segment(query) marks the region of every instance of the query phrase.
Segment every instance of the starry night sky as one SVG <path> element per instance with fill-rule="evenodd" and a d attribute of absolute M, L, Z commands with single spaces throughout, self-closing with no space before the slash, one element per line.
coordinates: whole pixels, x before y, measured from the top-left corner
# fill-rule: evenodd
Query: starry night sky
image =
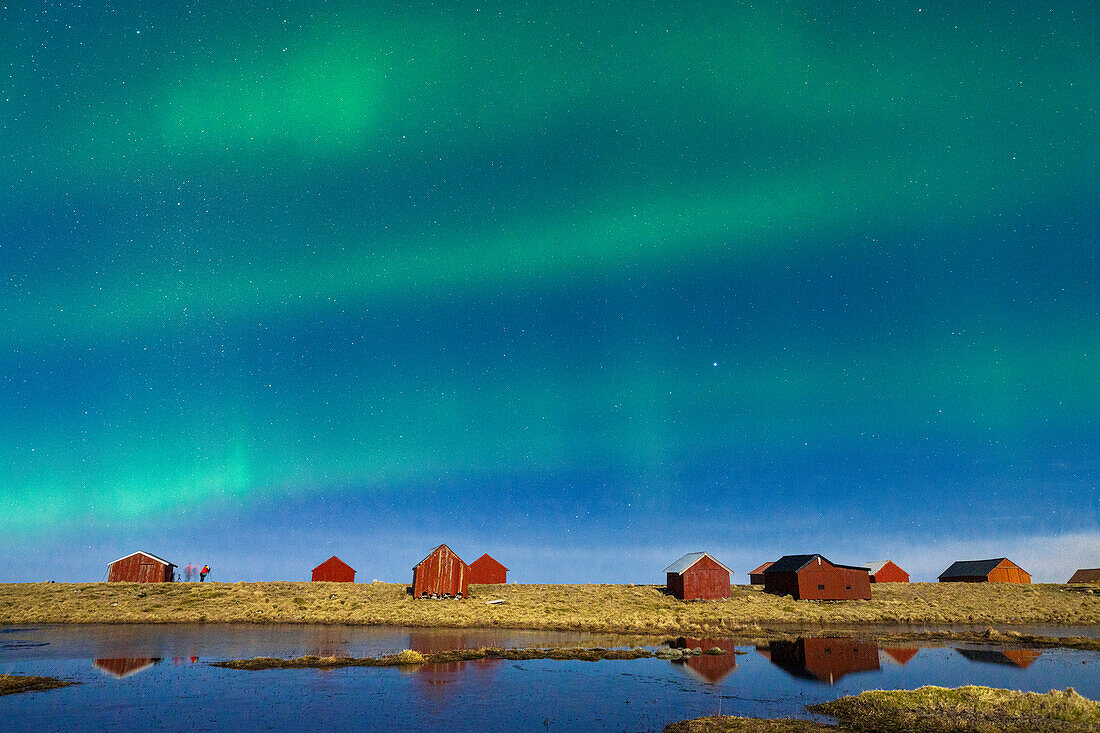
<path fill-rule="evenodd" d="M 686 551 L 710 550 L 738 574 L 785 553 L 823 552 L 838 563 L 893 559 L 923 581 L 956 560 L 1009 556 L 1042 581 L 1064 581 L 1075 567 L 1100 566 L 1100 285 L 1097 120 L 1100 13 L 1094 3 L 1027 3 L 644 2 L 615 3 L 168 3 L 18 3 L 0 9 L 0 580 L 101 580 L 106 562 L 141 548 L 178 564 L 211 563 L 214 580 L 309 579 L 309 569 L 336 552 L 369 579 L 404 581 L 430 547 L 445 541 L 468 561 L 488 550 L 521 582 L 664 582 L 660 570 Z"/>

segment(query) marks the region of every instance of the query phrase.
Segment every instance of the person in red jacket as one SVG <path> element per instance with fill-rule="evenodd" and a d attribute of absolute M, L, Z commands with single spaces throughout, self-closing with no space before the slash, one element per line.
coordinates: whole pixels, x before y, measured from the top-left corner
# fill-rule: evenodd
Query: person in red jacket
<path fill-rule="evenodd" d="M 200 571 L 200 582 L 204 582 L 206 577 L 210 573 L 210 569 L 209 565 L 204 565 Z"/>

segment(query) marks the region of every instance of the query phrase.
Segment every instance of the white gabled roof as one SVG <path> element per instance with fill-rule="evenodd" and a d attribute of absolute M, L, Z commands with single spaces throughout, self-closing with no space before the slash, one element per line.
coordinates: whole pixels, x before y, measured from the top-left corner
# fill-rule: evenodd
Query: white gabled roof
<path fill-rule="evenodd" d="M 119 558 L 109 563 L 108 566 L 112 565 L 120 561 L 136 555 L 144 555 L 165 565 L 170 565 L 175 567 L 175 564 L 161 558 L 145 551 L 138 551 Z"/>
<path fill-rule="evenodd" d="M 663 571 L 666 573 L 675 573 L 680 574 L 684 572 L 704 557 L 708 557 L 732 575 L 733 571 L 710 555 L 705 552 L 698 552 L 684 555 Z"/>
<path fill-rule="evenodd" d="M 873 575 L 880 571 L 883 567 L 889 560 L 879 561 L 867 563 L 865 565 L 869 570 L 870 574 Z"/>

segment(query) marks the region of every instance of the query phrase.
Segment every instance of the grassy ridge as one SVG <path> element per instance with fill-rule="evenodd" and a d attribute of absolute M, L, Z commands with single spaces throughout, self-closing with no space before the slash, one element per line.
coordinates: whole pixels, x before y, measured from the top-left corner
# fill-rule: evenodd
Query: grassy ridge
<path fill-rule="evenodd" d="M 842 733 L 849 731 L 889 731 L 901 733 L 1037 733 L 1057 731 L 1061 733 L 1094 733 L 1100 729 L 1100 704 L 1080 696 L 1071 689 L 1040 694 L 969 686 L 952 689 L 929 686 L 910 691 L 871 691 L 808 707 L 811 712 L 835 717 L 839 723 L 831 725 L 814 721 L 790 719 L 776 720 L 715 716 L 679 722 L 665 727 L 665 733 Z"/>
<path fill-rule="evenodd" d="M 403 584 L 376 583 L 364 584 L 289 582 L 257 583 L 89 584 L 0 584 L 0 623 L 325 623 L 427 627 L 575 630 L 644 634 L 743 635 L 764 624 L 850 625 L 909 623 L 1032 624 L 1100 625 L 1100 595 L 1053 584 L 877 584 L 871 601 L 809 602 L 773 596 L 747 586 L 734 586 L 731 598 L 719 601 L 685 603 L 663 593 L 660 586 L 606 585 L 504 585 L 472 586 L 469 600 L 413 600 Z M 504 599 L 502 604 L 486 605 L 489 599 Z"/>

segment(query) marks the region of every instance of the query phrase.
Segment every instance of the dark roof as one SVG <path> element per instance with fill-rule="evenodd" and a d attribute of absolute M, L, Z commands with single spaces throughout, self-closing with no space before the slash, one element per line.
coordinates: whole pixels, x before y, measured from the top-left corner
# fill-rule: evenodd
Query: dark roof
<path fill-rule="evenodd" d="M 834 567 L 866 571 L 869 569 L 864 566 L 857 566 L 845 565 L 834 563 L 818 553 L 810 555 L 791 555 L 782 557 L 763 571 L 765 575 L 772 573 L 787 572 L 797 572 L 813 562 L 816 558 L 820 558 Z"/>
<path fill-rule="evenodd" d="M 937 577 L 940 578 L 982 576 L 986 576 L 1002 562 L 1008 558 L 998 558 L 982 560 L 962 561 L 956 561 L 946 570 Z"/>
<path fill-rule="evenodd" d="M 1096 583 L 1100 582 L 1100 568 L 1092 568 L 1090 569 L 1077 569 L 1067 583 Z"/>

